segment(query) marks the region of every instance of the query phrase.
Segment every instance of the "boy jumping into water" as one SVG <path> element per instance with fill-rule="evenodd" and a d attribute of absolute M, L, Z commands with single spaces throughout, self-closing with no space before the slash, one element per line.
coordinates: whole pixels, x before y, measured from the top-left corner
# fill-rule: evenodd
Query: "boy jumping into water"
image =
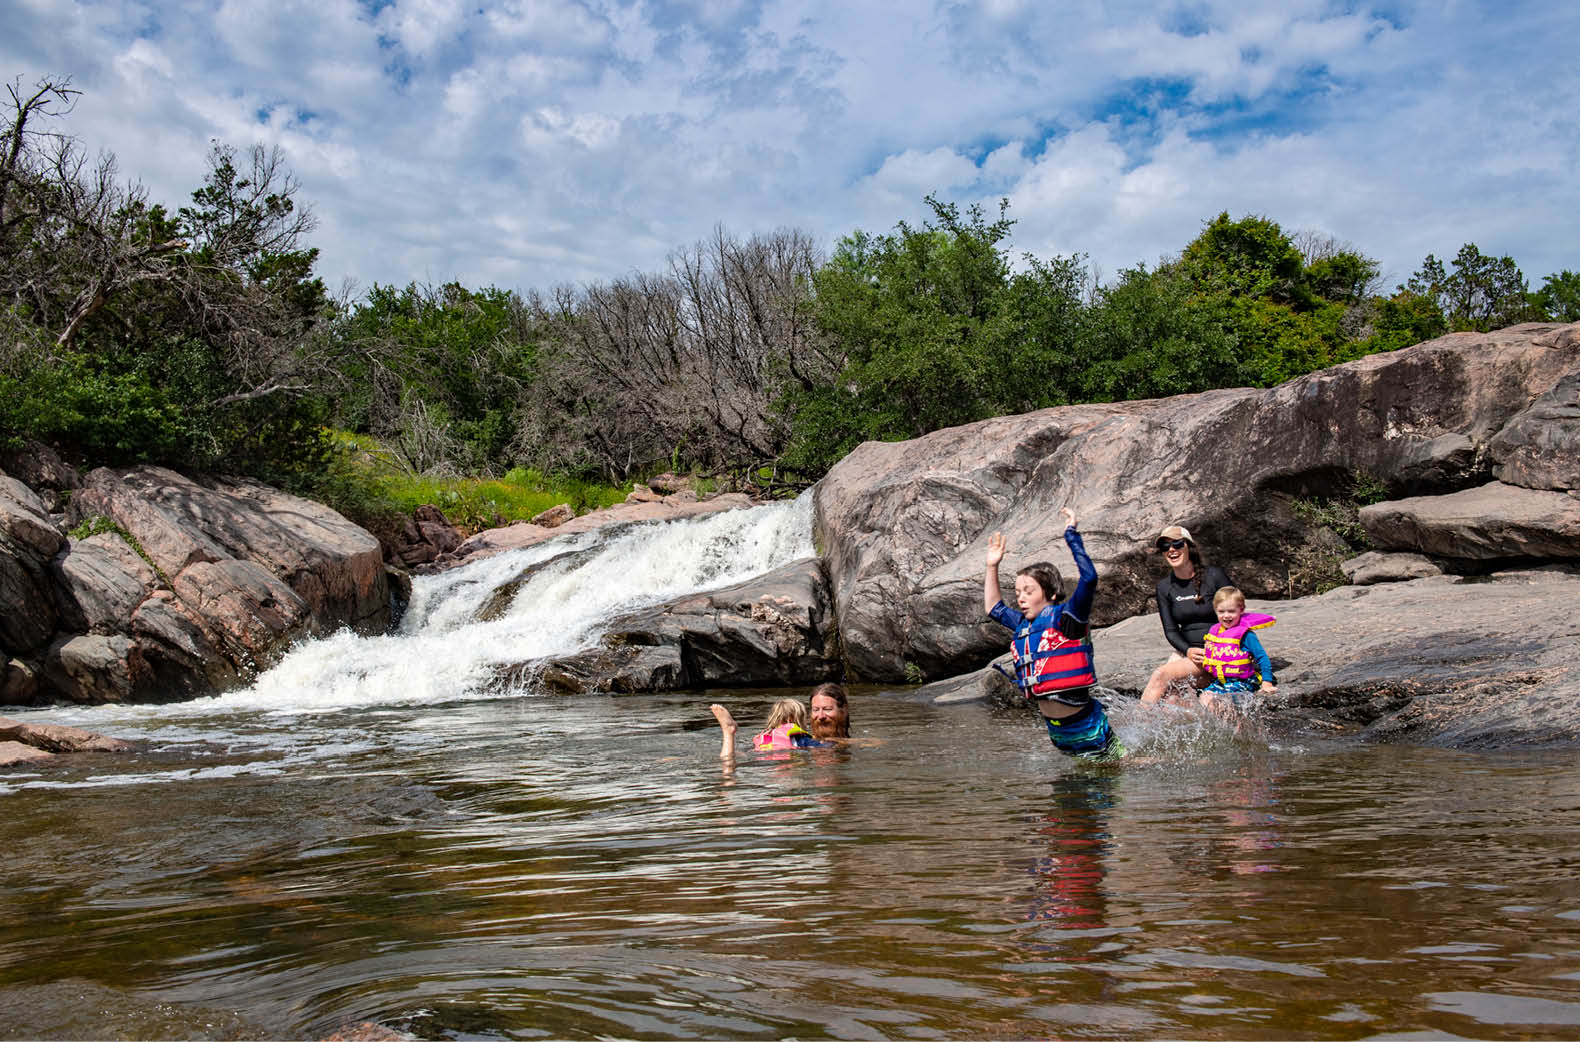
<path fill-rule="evenodd" d="M 1090 612 L 1098 576 L 1081 540 L 1074 511 L 1063 507 L 1059 513 L 1068 519 L 1064 537 L 1076 563 L 1079 579 L 1070 600 L 1054 604 L 1062 592 L 1062 580 L 1051 562 L 1039 562 L 1022 568 L 1016 575 L 1015 594 L 1019 611 L 1009 608 L 1001 598 L 998 567 L 1006 552 L 1004 534 L 995 531 L 987 544 L 983 607 L 989 616 L 1012 631 L 1017 683 L 1026 697 L 1036 701 L 1054 747 L 1067 754 L 1093 760 L 1114 760 L 1126 752 L 1110 727 L 1103 706 L 1090 694 L 1096 679 L 1091 645 L 1088 636 Z"/>

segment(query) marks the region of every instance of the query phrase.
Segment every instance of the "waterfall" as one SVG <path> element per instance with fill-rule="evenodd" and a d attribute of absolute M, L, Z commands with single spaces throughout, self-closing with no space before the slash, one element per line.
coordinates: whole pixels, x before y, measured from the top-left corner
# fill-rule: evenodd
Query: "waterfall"
<path fill-rule="evenodd" d="M 346 630 L 296 646 L 248 688 L 212 698 L 171 705 L 82 707 L 51 714 L 57 720 L 95 728 L 109 715 L 123 727 L 134 722 L 167 725 L 182 718 L 315 716 L 386 706 L 423 706 L 532 694 L 500 683 L 498 667 L 575 653 L 595 646 L 611 621 L 622 613 L 693 593 L 737 583 L 814 553 L 811 538 L 811 493 L 796 500 L 672 521 L 615 526 L 502 553 L 434 575 L 414 577 L 411 603 L 396 633 L 365 638 Z"/>

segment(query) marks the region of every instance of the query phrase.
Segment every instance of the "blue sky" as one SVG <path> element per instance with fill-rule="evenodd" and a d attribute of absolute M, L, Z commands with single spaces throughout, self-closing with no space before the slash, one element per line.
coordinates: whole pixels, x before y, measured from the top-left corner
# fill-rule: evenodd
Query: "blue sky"
<path fill-rule="evenodd" d="M 663 267 L 667 253 L 724 227 L 737 235 L 797 226 L 827 246 L 857 227 L 878 232 L 925 217 L 924 194 L 964 203 L 1010 197 L 1016 253 L 1087 255 L 1100 276 L 1180 250 L 1216 212 L 1255 213 L 1345 241 L 1380 260 L 1391 284 L 1404 280 L 1428 252 L 1450 258 L 1465 241 L 1518 260 L 1533 286 L 1556 269 L 1580 270 L 1580 5 L 1545 2 L 1393 4 L 987 0 L 981 3 L 553 0 L 190 0 L 0 0 L 0 73 L 8 79 L 68 75 L 85 92 L 67 126 L 92 149 L 106 149 L 159 200 L 178 206 L 201 180 L 210 140 L 280 145 L 319 221 L 320 272 L 331 285 L 447 281 L 537 290 Z"/>

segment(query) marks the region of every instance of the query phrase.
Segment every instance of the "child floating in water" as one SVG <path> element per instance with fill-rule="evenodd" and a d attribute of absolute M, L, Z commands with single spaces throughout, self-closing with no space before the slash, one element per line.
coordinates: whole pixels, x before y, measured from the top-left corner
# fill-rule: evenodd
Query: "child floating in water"
<path fill-rule="evenodd" d="M 1237 587 L 1227 586 L 1218 590 L 1213 599 L 1213 606 L 1219 620 L 1206 634 L 1204 646 L 1205 656 L 1201 664 L 1212 681 L 1199 693 L 1202 704 L 1224 715 L 1248 708 L 1256 694 L 1274 694 L 1277 689 L 1270 660 L 1255 631 L 1274 625 L 1274 616 L 1245 612 L 1245 597 Z"/>
<path fill-rule="evenodd" d="M 1019 611 L 1009 608 L 1001 599 L 998 568 L 1007 548 L 1003 534 L 996 532 L 990 537 L 986 555 L 984 607 L 989 616 L 1013 632 L 1012 649 L 1015 658 L 1016 680 L 1026 698 L 1033 699 L 1044 718 L 1052 745 L 1066 754 L 1094 760 L 1112 760 L 1124 755 L 1125 749 L 1111 730 L 1103 706 L 1090 693 L 1097 681 L 1088 630 L 1090 612 L 1097 581 L 1096 571 L 1081 541 L 1074 512 L 1065 507 L 1059 512 L 1069 520 L 1064 535 L 1080 575 L 1074 592 L 1067 602 L 1054 603 L 1062 592 L 1062 580 L 1052 563 L 1038 562 L 1018 571 L 1014 588 Z"/>
<path fill-rule="evenodd" d="M 753 748 L 759 751 L 814 747 L 819 744 L 808 731 L 809 715 L 805 705 L 794 699 L 780 699 L 771 708 L 765 731 L 753 737 Z M 735 737 L 739 727 L 729 710 L 720 704 L 712 704 L 710 710 L 718 721 L 722 734 L 720 758 L 733 759 L 735 752 Z"/>

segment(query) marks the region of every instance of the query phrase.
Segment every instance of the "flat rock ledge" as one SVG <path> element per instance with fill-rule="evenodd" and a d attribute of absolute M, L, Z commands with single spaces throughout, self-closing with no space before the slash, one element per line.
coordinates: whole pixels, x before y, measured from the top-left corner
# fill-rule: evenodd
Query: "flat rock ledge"
<path fill-rule="evenodd" d="M 1058 519 L 1060 507 L 1072 507 L 1102 581 L 1093 616 L 1099 626 L 1151 612 L 1160 565 L 1151 542 L 1164 524 L 1187 525 L 1210 563 L 1220 564 L 1253 597 L 1274 597 L 1295 587 L 1302 560 L 1349 557 L 1348 546 L 1307 509 L 1313 501 L 1348 496 L 1362 476 L 1384 485 L 1393 502 L 1367 508 L 1361 518 L 1377 549 L 1483 562 L 1481 570 L 1538 560 L 1580 559 L 1580 325 L 1531 323 L 1489 333 L 1458 333 L 1325 369 L 1267 389 L 1224 389 L 1164 399 L 1061 407 L 946 429 L 906 442 L 865 442 L 833 468 L 817 485 L 814 536 L 826 559 L 852 680 L 879 682 L 956 675 L 999 652 L 999 627 L 980 622 L 981 573 L 985 543 L 995 530 L 1008 536 L 1007 573 L 1027 561 L 1050 560 L 1070 580 L 1072 570 Z"/>
<path fill-rule="evenodd" d="M 1334 738 L 1381 742 L 1405 742 L 1460 748 L 1568 747 L 1580 746 L 1580 664 L 1575 657 L 1580 629 L 1573 607 L 1580 603 L 1580 567 L 1552 565 L 1485 576 L 1436 576 L 1370 586 L 1346 586 L 1318 596 L 1286 601 L 1251 601 L 1248 608 L 1277 616 L 1278 623 L 1261 634 L 1278 675 L 1279 694 L 1265 698 L 1253 711 L 1271 733 L 1293 739 Z M 1136 696 L 1169 651 L 1155 615 L 1134 617 L 1094 633 L 1094 648 L 1101 682 L 1121 696 Z M 1012 685 L 989 667 L 918 689 L 918 693 L 941 702 L 1018 697 Z"/>
<path fill-rule="evenodd" d="M 0 716 L 0 768 L 50 762 L 60 755 L 93 752 L 119 753 L 133 751 L 135 744 L 81 729 L 58 725 L 32 724 Z"/>

